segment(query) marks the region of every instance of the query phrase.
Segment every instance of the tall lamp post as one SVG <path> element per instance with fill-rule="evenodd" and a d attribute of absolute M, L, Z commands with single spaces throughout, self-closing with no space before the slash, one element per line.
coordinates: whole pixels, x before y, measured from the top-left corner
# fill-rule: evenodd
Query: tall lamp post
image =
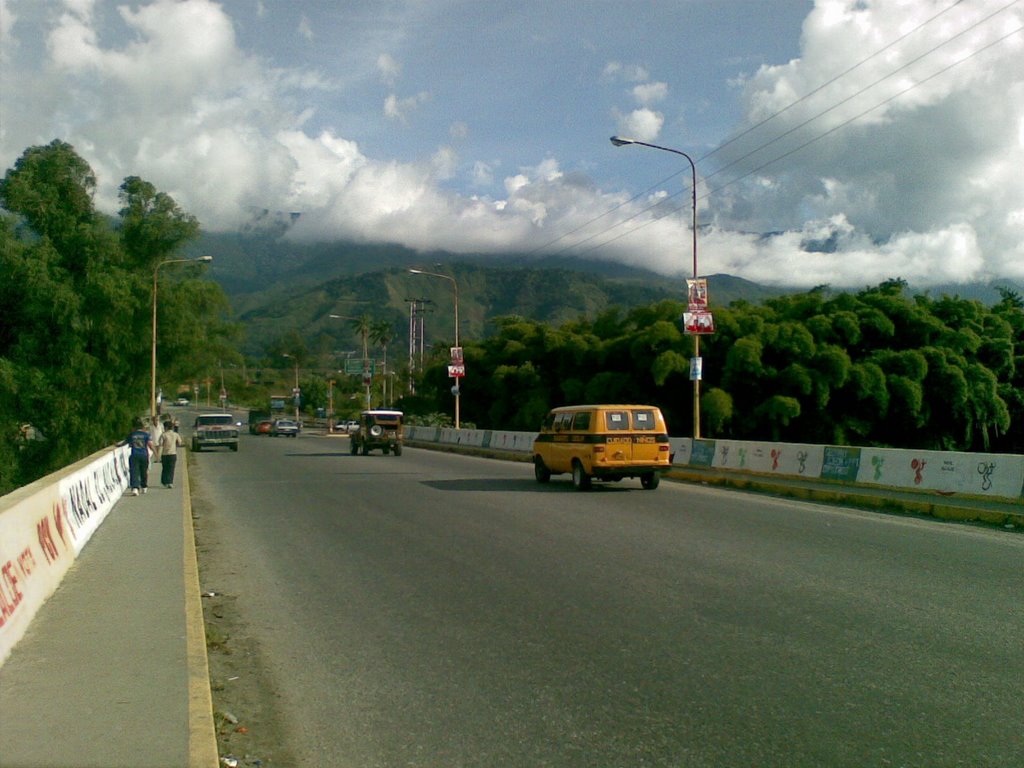
<path fill-rule="evenodd" d="M 459 296 L 457 280 L 452 276 L 440 273 L 413 268 L 408 268 L 409 273 L 413 274 L 429 276 L 441 278 L 451 282 L 454 290 L 454 344 L 455 348 L 460 348 L 459 321 Z M 455 413 L 455 429 L 460 429 L 460 402 L 461 388 L 460 383 L 457 378 L 453 390 L 455 401 L 454 405 Z"/>
<path fill-rule="evenodd" d="M 204 263 L 211 263 L 214 257 L 206 255 L 194 258 L 168 259 L 158 262 L 154 267 L 152 289 L 152 329 L 151 352 L 151 387 L 150 410 L 151 423 L 155 421 L 157 415 L 156 394 L 157 344 L 157 306 L 158 284 L 158 274 L 161 267 L 169 264 L 195 262 Z"/>
<path fill-rule="evenodd" d="M 696 192 L 697 188 L 696 169 L 693 159 L 686 153 L 682 151 L 629 138 L 617 136 L 612 136 L 610 140 L 614 146 L 638 145 L 673 153 L 682 156 L 689 162 L 692 174 L 691 191 L 692 215 L 692 273 L 695 280 L 698 276 L 697 224 L 697 204 Z M 693 378 L 693 409 L 694 439 L 700 439 L 700 378 L 696 374 Z M 694 360 L 700 360 L 700 336 L 696 332 L 693 336 L 694 352 Z"/>

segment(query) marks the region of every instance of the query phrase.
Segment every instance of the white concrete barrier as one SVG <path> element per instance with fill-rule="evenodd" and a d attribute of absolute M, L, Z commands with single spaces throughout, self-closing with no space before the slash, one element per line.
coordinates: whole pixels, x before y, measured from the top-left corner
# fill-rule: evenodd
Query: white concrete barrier
<path fill-rule="evenodd" d="M 103 450 L 71 466 L 0 498 L 0 666 L 4 663 L 40 608 L 53 593 L 72 564 L 128 485 L 128 447 Z"/>
<path fill-rule="evenodd" d="M 692 466 L 798 478 L 825 479 L 857 485 L 874 485 L 1014 500 L 1024 498 L 1024 456 L 1011 455 L 921 451 L 747 441 L 698 439 L 669 437 L 674 467 Z M 530 452 L 537 432 L 463 430 L 415 427 L 414 439 L 428 442 L 485 447 L 503 451 Z"/>
<path fill-rule="evenodd" d="M 712 466 L 716 468 L 741 470 L 761 473 L 816 478 L 820 477 L 824 455 L 824 446 L 744 441 L 733 441 L 717 440 L 715 454 Z"/>
<path fill-rule="evenodd" d="M 1019 498 L 1024 487 L 1024 456 L 1000 454 L 983 454 L 891 449 L 861 448 L 857 483 L 901 488 L 934 490 L 941 493 L 958 494 L 997 498 Z"/>

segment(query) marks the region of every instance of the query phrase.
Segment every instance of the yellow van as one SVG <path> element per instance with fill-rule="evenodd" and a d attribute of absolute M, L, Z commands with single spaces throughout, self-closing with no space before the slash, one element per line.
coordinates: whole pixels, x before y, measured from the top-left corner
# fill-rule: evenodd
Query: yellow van
<path fill-rule="evenodd" d="M 671 464 L 668 432 L 663 416 L 657 407 L 646 405 L 579 405 L 554 408 L 549 412 L 533 445 L 533 459 L 536 481 L 546 484 L 554 474 L 571 473 L 574 487 L 578 490 L 590 489 L 592 479 L 615 481 L 628 477 L 639 477 L 643 488 L 651 491 L 659 486 L 661 473 L 669 469 Z"/>

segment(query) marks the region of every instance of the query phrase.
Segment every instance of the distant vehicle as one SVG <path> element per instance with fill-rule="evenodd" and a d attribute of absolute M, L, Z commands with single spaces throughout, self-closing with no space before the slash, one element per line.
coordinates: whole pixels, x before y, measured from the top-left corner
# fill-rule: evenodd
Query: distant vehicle
<path fill-rule="evenodd" d="M 348 420 L 346 421 L 338 422 L 337 429 L 346 433 L 351 434 L 359 429 L 359 422 L 355 420 Z"/>
<path fill-rule="evenodd" d="M 270 436 L 280 436 L 297 437 L 300 430 L 300 425 L 296 421 L 289 419 L 277 419 L 272 424 L 270 432 Z"/>
<path fill-rule="evenodd" d="M 258 428 L 260 424 L 266 421 L 269 426 L 273 419 L 271 413 L 263 409 L 258 410 L 249 410 L 248 415 L 248 427 L 250 434 L 259 434 L 260 432 Z"/>
<path fill-rule="evenodd" d="M 188 406 L 190 402 L 188 398 L 182 397 L 176 398 L 175 405 L 178 406 Z"/>
<path fill-rule="evenodd" d="M 255 424 L 250 424 L 250 432 L 253 434 L 271 434 L 273 425 L 273 421 L 269 419 L 258 420 Z"/>
<path fill-rule="evenodd" d="M 200 414 L 194 422 L 191 447 L 194 452 L 199 452 L 205 448 L 218 446 L 227 447 L 236 452 L 238 451 L 239 427 L 232 415 L 228 413 L 219 413 L 215 414 Z"/>
<path fill-rule="evenodd" d="M 395 456 L 401 456 L 403 433 L 402 427 L 403 411 L 388 409 L 372 409 L 361 412 L 357 429 L 351 434 L 350 445 L 351 455 L 361 453 L 366 456 L 371 449 L 380 448 L 385 455 L 393 452 Z"/>

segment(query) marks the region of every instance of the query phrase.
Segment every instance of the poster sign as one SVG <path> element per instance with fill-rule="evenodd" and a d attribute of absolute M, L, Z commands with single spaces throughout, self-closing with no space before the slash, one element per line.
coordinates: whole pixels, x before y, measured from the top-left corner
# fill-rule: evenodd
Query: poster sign
<path fill-rule="evenodd" d="M 458 365 L 452 365 L 448 366 L 449 377 L 454 378 L 460 378 L 465 376 L 465 366 L 460 364 Z"/>
<path fill-rule="evenodd" d="M 460 365 L 464 362 L 463 353 L 463 347 L 450 347 L 451 356 L 451 360 L 452 364 L 456 365 Z"/>
<path fill-rule="evenodd" d="M 692 312 L 698 312 L 706 310 L 708 306 L 708 287 L 706 278 L 687 279 L 688 309 Z"/>
<path fill-rule="evenodd" d="M 707 311 L 697 311 L 683 313 L 683 325 L 685 334 L 700 334 L 705 335 L 714 333 L 714 321 L 712 313 Z"/>
<path fill-rule="evenodd" d="M 702 357 L 695 357 L 690 359 L 690 381 L 700 381 L 702 378 Z"/>

